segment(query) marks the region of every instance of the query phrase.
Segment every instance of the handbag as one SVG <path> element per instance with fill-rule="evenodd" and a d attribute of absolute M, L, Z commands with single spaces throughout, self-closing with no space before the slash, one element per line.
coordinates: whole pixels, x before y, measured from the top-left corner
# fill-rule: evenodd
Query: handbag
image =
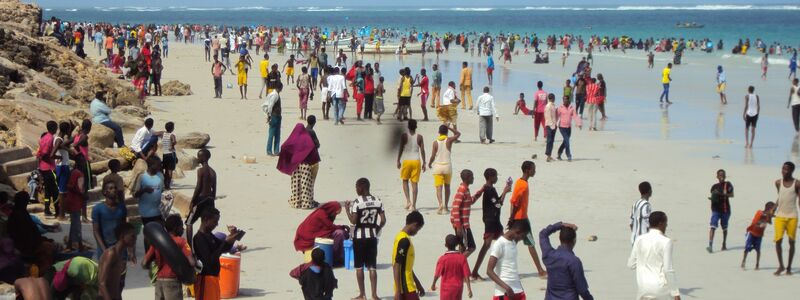
<path fill-rule="evenodd" d="M 55 290 L 60 292 L 66 290 L 69 284 L 68 279 L 68 270 L 72 260 L 66 262 L 62 269 L 56 272 L 53 279 L 53 287 Z"/>

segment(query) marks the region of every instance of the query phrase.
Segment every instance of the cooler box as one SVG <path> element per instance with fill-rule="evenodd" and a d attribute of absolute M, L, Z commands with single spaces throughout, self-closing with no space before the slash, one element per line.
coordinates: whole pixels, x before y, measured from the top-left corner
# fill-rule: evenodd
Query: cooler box
<path fill-rule="evenodd" d="M 219 277 L 221 298 L 225 299 L 234 298 L 238 296 L 240 282 L 241 260 L 241 256 L 228 254 L 227 253 L 220 256 L 220 265 L 221 267 Z"/>
<path fill-rule="evenodd" d="M 325 254 L 325 261 L 329 266 L 333 266 L 333 246 L 334 242 L 332 239 L 322 238 L 316 238 L 315 241 L 315 246 L 316 248 L 320 248 Z"/>

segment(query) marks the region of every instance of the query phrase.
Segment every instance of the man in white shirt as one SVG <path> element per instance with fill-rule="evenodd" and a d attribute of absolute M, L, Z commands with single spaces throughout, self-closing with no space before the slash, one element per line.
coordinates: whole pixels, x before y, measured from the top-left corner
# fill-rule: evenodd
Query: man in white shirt
<path fill-rule="evenodd" d="M 495 284 L 494 293 L 495 299 L 502 297 L 499 299 L 525 299 L 525 294 L 521 283 L 517 265 L 517 243 L 524 238 L 530 231 L 530 226 L 528 222 L 514 222 L 509 230 L 502 236 L 497 239 L 491 248 L 487 271 L 487 275 Z"/>
<path fill-rule="evenodd" d="M 628 267 L 635 270 L 638 288 L 636 300 L 680 300 L 680 292 L 676 284 L 675 272 L 672 263 L 672 255 L 673 245 L 671 239 L 665 236 L 667 225 L 667 217 L 664 212 L 656 211 L 649 215 L 650 225 L 649 232 L 638 237 L 635 242 L 628 261 Z"/>
<path fill-rule="evenodd" d="M 492 116 L 499 122 L 499 116 L 497 112 L 493 96 L 489 94 L 490 90 L 487 85 L 483 90 L 483 94 L 478 97 L 476 104 L 479 117 L 479 134 L 482 145 L 488 140 L 488 143 L 494 143 L 493 134 L 493 123 Z"/>
<path fill-rule="evenodd" d="M 334 108 L 335 120 L 335 125 L 343 124 L 342 120 L 344 116 L 345 108 L 344 96 L 347 88 L 345 78 L 342 74 L 347 71 L 343 67 L 340 73 L 339 68 L 333 68 L 332 74 L 327 78 L 328 85 L 328 89 L 330 93 L 332 100 Z"/>
<path fill-rule="evenodd" d="M 457 106 L 459 102 L 460 104 L 460 99 L 457 98 L 455 90 L 455 84 L 452 80 L 448 84 L 448 88 L 442 96 L 438 111 L 439 118 L 440 118 L 444 125 L 449 126 L 451 123 L 456 130 L 457 128 Z"/>
<path fill-rule="evenodd" d="M 153 118 L 147 118 L 144 123 L 144 126 L 137 130 L 130 145 L 131 150 L 139 157 L 143 159 L 146 159 L 153 154 L 156 146 L 158 142 L 158 139 L 164 132 L 156 132 L 152 130 L 154 123 Z"/>
<path fill-rule="evenodd" d="M 638 237 L 647 233 L 650 226 L 649 218 L 651 213 L 651 205 L 649 200 L 652 195 L 652 188 L 648 181 L 639 183 L 639 190 L 642 197 L 633 205 L 630 217 L 631 238 L 630 239 L 632 245 Z"/>

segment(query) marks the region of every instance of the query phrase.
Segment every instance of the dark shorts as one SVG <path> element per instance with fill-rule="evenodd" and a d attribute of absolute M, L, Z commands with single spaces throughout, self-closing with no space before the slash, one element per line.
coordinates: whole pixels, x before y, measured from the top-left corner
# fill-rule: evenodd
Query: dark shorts
<path fill-rule="evenodd" d="M 466 249 L 474 250 L 476 248 L 476 244 L 471 230 L 470 228 L 466 228 L 462 237 L 457 235 L 460 239 L 461 241 L 461 245 Z"/>
<path fill-rule="evenodd" d="M 716 229 L 720 224 L 723 230 L 727 230 L 731 214 L 729 213 L 716 212 L 712 211 L 712 214 L 710 222 L 710 226 L 712 229 Z"/>
<path fill-rule="evenodd" d="M 354 268 L 360 269 L 365 267 L 369 269 L 375 269 L 376 267 L 378 239 L 374 238 L 367 238 L 365 239 L 353 239 L 354 263 Z"/>
<path fill-rule="evenodd" d="M 178 161 L 177 157 L 175 153 L 168 153 L 163 155 L 162 164 L 163 169 L 166 170 L 173 171 L 177 168 L 176 167 Z"/>
<path fill-rule="evenodd" d="M 745 123 L 746 127 L 756 127 L 758 119 L 758 115 L 754 116 L 746 116 L 745 119 Z"/>
<path fill-rule="evenodd" d="M 747 233 L 746 236 L 745 251 L 746 253 L 755 250 L 759 253 L 761 248 L 762 237 L 756 237 L 749 233 Z"/>
<path fill-rule="evenodd" d="M 398 105 L 410 106 L 411 97 L 399 97 L 399 100 Z"/>
<path fill-rule="evenodd" d="M 56 165 L 56 180 L 59 193 L 67 193 L 67 187 L 70 175 L 70 167 L 67 165 Z"/>
<path fill-rule="evenodd" d="M 412 292 L 414 293 L 410 293 L 400 294 L 400 299 L 403 300 L 420 300 L 419 296 L 417 292 Z"/>

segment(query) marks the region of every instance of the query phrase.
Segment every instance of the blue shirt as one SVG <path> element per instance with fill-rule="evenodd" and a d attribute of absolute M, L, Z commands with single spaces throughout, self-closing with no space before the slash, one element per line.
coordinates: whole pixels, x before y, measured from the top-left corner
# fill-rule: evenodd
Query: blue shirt
<path fill-rule="evenodd" d="M 93 224 L 97 224 L 99 227 L 102 239 L 106 246 L 109 247 L 117 243 L 117 239 L 114 232 L 117 226 L 122 223 L 127 215 L 127 209 L 125 205 L 119 205 L 113 210 L 104 203 L 101 202 L 95 205 L 92 210 L 92 216 Z"/>
<path fill-rule="evenodd" d="M 539 233 L 539 240 L 542 252 L 542 260 L 546 266 L 548 274 L 547 288 L 545 300 L 577 300 L 579 295 L 585 300 L 594 300 L 593 296 L 590 294 L 581 261 L 571 250 L 563 246 L 555 249 L 550 244 L 549 236 L 562 228 L 562 223 L 558 222 L 547 227 Z"/>
<path fill-rule="evenodd" d="M 94 38 L 95 42 L 98 43 L 102 43 L 103 41 L 103 33 L 98 31 L 98 32 L 95 33 Z"/>
<path fill-rule="evenodd" d="M 140 216 L 147 218 L 159 216 L 161 215 L 160 205 L 161 203 L 161 196 L 164 186 L 164 181 L 163 176 L 160 172 L 155 175 L 150 175 L 146 172 L 141 175 L 139 182 L 140 182 L 139 189 L 143 189 L 147 187 L 153 187 L 153 193 L 143 193 L 139 198 L 138 205 Z"/>
<path fill-rule="evenodd" d="M 92 116 L 92 122 L 95 124 L 101 124 L 104 122 L 111 121 L 109 116 L 112 112 L 112 109 L 103 102 L 98 99 L 93 99 L 90 104 L 90 112 Z"/>
<path fill-rule="evenodd" d="M 492 68 L 493 70 L 494 66 L 494 62 L 492 57 L 490 56 L 489 56 L 487 61 L 488 67 L 488 68 Z"/>

